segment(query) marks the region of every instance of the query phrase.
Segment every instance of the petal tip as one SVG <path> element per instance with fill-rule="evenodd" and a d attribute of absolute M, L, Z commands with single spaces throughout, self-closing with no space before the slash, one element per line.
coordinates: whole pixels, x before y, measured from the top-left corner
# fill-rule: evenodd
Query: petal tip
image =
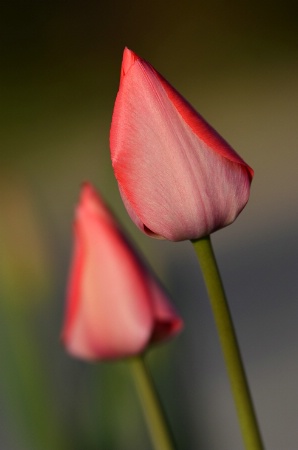
<path fill-rule="evenodd" d="M 123 54 L 122 64 L 121 71 L 121 78 L 126 75 L 129 70 L 134 63 L 139 59 L 140 59 L 134 52 L 127 47 L 125 47 Z"/>

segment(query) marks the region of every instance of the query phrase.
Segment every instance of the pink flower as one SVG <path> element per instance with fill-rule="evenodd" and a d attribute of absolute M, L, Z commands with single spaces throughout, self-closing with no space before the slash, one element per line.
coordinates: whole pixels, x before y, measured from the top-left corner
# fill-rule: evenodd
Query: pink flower
<path fill-rule="evenodd" d="M 110 140 L 112 163 L 122 198 L 131 218 L 142 231 L 151 236 L 175 241 L 200 238 L 233 222 L 248 201 L 253 171 L 217 133 L 167 81 L 148 63 L 126 48 L 123 56 L 120 85 L 115 104 L 111 127 Z"/>
<path fill-rule="evenodd" d="M 67 300 L 66 316 L 62 334 L 62 339 L 67 350 L 74 356 L 88 360 L 97 360 L 127 357 L 142 352 L 151 343 L 161 341 L 177 333 L 182 328 L 182 321 L 175 312 L 163 290 L 130 245 L 111 214 L 90 184 L 85 184 L 82 189 L 80 201 L 77 208 L 74 226 L 75 242 Z"/>

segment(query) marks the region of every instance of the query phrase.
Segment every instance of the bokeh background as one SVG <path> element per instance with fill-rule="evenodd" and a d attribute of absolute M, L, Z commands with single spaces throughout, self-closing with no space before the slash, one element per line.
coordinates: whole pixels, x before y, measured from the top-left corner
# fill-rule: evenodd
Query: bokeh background
<path fill-rule="evenodd" d="M 239 450 L 242 445 L 224 366 L 200 271 L 190 244 L 155 241 L 142 235 L 130 221 L 121 202 L 109 159 L 109 126 L 118 83 L 123 47 L 127 46 L 152 63 L 200 112 L 231 144 L 255 170 L 251 198 L 247 207 L 233 225 L 215 234 L 213 240 L 229 299 L 266 448 L 272 450 L 296 450 L 298 446 L 298 301 L 298 180 L 297 176 L 298 51 L 297 2 L 289 0 L 265 0 L 153 1 L 127 0 L 78 2 L 20 0 L 1 3 L 0 23 L 1 75 L 0 254 L 0 445 L 3 450 L 102 450 L 150 449 L 150 443 L 128 366 L 125 362 L 91 365 L 71 359 L 60 346 L 59 337 L 63 317 L 65 288 L 71 252 L 71 224 L 81 182 L 91 180 L 112 207 L 172 295 L 175 304 L 185 321 L 185 330 L 176 340 L 151 352 L 148 359 L 175 433 L 179 448 L 190 450 Z"/>

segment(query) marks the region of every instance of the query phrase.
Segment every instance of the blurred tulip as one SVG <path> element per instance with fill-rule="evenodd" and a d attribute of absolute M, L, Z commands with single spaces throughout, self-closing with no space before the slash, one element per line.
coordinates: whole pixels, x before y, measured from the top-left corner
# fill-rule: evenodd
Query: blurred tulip
<path fill-rule="evenodd" d="M 177 333 L 182 328 L 182 322 L 173 309 L 165 293 L 128 242 L 114 218 L 90 184 L 85 184 L 82 189 L 80 201 L 77 208 L 74 227 L 75 237 L 75 245 L 69 284 L 66 315 L 62 338 L 67 350 L 73 355 L 86 360 L 95 360 L 121 358 L 141 353 L 151 343 L 161 341 Z"/>
<path fill-rule="evenodd" d="M 217 133 L 167 81 L 148 63 L 126 48 L 123 56 L 120 85 L 115 104 L 111 126 L 110 141 L 112 162 L 121 195 L 131 218 L 142 231 L 151 236 L 175 241 L 200 238 L 233 222 L 248 201 L 253 171 Z"/>

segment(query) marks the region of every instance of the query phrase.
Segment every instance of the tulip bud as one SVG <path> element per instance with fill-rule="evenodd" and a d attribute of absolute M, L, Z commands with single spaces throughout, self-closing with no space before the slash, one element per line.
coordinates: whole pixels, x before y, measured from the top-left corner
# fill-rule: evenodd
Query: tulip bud
<path fill-rule="evenodd" d="M 112 162 L 121 195 L 128 212 L 134 222 L 142 231 L 151 236 L 176 241 L 201 238 L 233 222 L 248 201 L 253 171 L 227 143 L 151 65 L 126 48 L 123 56 L 120 85 L 115 103 L 110 134 L 110 142 Z"/>
<path fill-rule="evenodd" d="M 90 184 L 85 184 L 82 188 L 80 201 L 76 211 L 74 227 L 75 238 L 74 251 L 68 289 L 66 314 L 62 337 L 63 342 L 69 353 L 77 357 L 88 360 L 115 359 L 142 353 L 152 342 L 159 342 L 177 333 L 182 328 L 182 322 L 171 305 L 165 292 L 128 242 L 114 218 Z"/>

